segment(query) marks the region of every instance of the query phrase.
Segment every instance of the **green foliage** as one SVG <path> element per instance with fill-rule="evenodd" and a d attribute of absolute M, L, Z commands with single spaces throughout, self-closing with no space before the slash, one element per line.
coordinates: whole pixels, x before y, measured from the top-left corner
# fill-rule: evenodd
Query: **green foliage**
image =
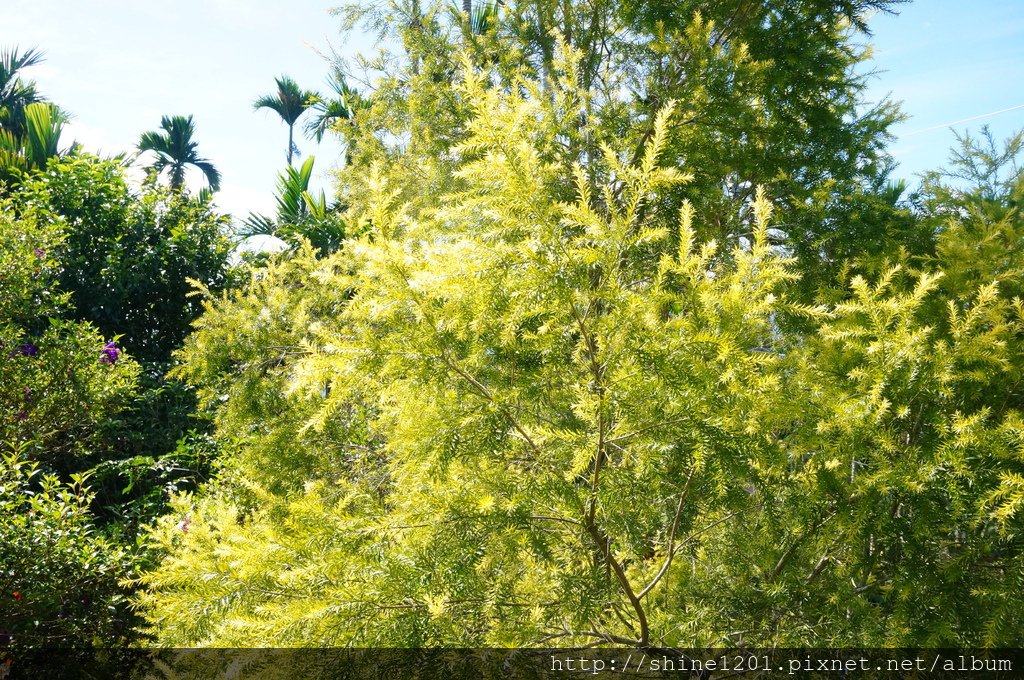
<path fill-rule="evenodd" d="M 93 506 L 98 521 L 103 522 L 106 533 L 122 537 L 122 542 L 132 544 L 147 524 L 168 511 L 168 501 L 179 492 L 195 489 L 205 482 L 220 452 L 217 444 L 204 431 L 193 429 L 182 435 L 183 424 L 171 417 L 154 426 L 153 422 L 132 422 L 147 414 L 134 403 L 129 405 L 122 417 L 128 422 L 120 428 L 140 441 L 118 443 L 118 459 L 105 460 L 91 469 L 91 486 L 94 496 Z M 159 392 L 171 389 L 183 391 L 183 385 L 175 382 L 166 382 L 157 388 L 140 390 L 138 401 L 154 403 L 164 412 L 166 405 Z M 177 438 L 166 443 L 155 438 L 162 432 Z M 193 412 L 196 404 L 191 397 L 187 404 Z M 132 456 L 133 451 L 144 452 Z"/>
<path fill-rule="evenodd" d="M 794 284 L 807 264 L 776 246 L 772 207 L 760 192 L 735 217 L 746 234 L 708 241 L 699 209 L 678 197 L 700 179 L 677 154 L 690 112 L 684 104 L 662 108 L 637 152 L 629 135 L 607 142 L 585 162 L 567 162 L 563 148 L 576 132 L 585 97 L 571 53 L 547 85 L 523 77 L 504 90 L 468 64 L 454 94 L 469 112 L 444 181 L 406 186 L 406 169 L 381 163 L 351 175 L 348 220 L 357 230 L 341 251 L 318 261 L 308 249 L 255 275 L 244 290 L 210 300 L 178 370 L 217 412 L 217 435 L 226 445 L 223 476 L 204 495 L 181 498 L 152 534 L 162 562 L 143 576 L 139 605 L 161 645 L 480 646 L 623 644 L 640 646 L 1017 645 L 1020 641 L 1022 447 L 1019 394 L 1023 309 L 1003 291 L 1020 283 L 1014 270 L 944 288 L 945 271 L 971 262 L 912 261 L 853 278 L 840 300 L 810 307 Z"/>
<path fill-rule="evenodd" d="M 946 264 L 948 280 L 942 285 L 960 291 L 976 281 L 999 280 L 1002 292 L 1010 298 L 1024 295 L 1020 282 L 1024 260 L 1021 253 L 1024 236 L 1024 216 L 1020 213 L 1024 194 L 1024 175 L 1019 160 L 1024 142 L 1024 130 L 997 146 L 988 129 L 983 127 L 980 140 L 967 135 L 959 138 L 959 148 L 953 151 L 950 171 L 929 173 L 915 199 L 929 229 L 939 234 L 936 244 L 936 257 Z"/>
<path fill-rule="evenodd" d="M 39 464 L 26 462 L 21 456 L 21 447 L 16 447 L 0 456 L 0 593 L 3 615 L 0 625 L 0 641 L 6 649 L 107 647 L 124 643 L 133 638 L 132 625 L 134 617 L 129 607 L 126 590 L 120 582 L 133 572 L 130 554 L 98 535 L 90 520 L 90 495 L 84 486 L 85 476 L 76 476 L 69 484 L 63 484 L 54 476 L 40 474 Z"/>
<path fill-rule="evenodd" d="M 367 103 L 359 95 L 357 90 L 349 86 L 343 73 L 335 70 L 327 82 L 334 94 L 332 98 L 326 98 L 313 92 L 313 102 L 311 108 L 315 115 L 306 125 L 307 135 L 319 142 L 327 131 L 335 128 L 343 121 L 351 119 L 357 109 L 364 107 Z"/>
<path fill-rule="evenodd" d="M 138 146 L 140 153 L 152 152 L 157 156 L 150 168 L 153 178 L 157 177 L 167 170 L 170 176 L 170 188 L 179 192 L 184 187 L 185 173 L 188 166 L 194 166 L 202 172 L 212 191 L 218 191 L 220 184 L 220 173 L 210 161 L 199 156 L 196 142 L 192 140 L 195 130 L 193 118 L 190 114 L 187 118 L 183 116 L 163 116 L 161 122 L 162 132 L 149 131 L 142 134 Z"/>
<path fill-rule="evenodd" d="M 243 239 L 259 236 L 272 236 L 282 240 L 292 249 L 299 248 L 306 240 L 324 255 L 339 250 L 345 238 L 345 225 L 336 208 L 329 208 L 323 191 L 315 198 L 309 191 L 309 184 L 312 174 L 314 159 L 311 155 L 298 170 L 290 165 L 278 176 L 276 201 L 277 205 L 277 215 L 275 220 L 263 215 L 250 214 L 238 235 Z"/>
<path fill-rule="evenodd" d="M 21 137 L 8 130 L 0 128 L 0 180 L 13 185 L 20 184 L 26 177 L 45 169 L 49 159 L 59 156 L 59 142 L 66 116 L 55 105 L 47 103 L 33 103 L 23 107 L 22 116 L 25 121 L 25 132 Z"/>
<path fill-rule="evenodd" d="M 169 361 L 171 351 L 179 346 L 201 308 L 198 300 L 191 299 L 192 279 L 215 289 L 227 284 L 229 247 L 227 218 L 213 212 L 209 203 L 194 199 L 182 192 L 149 185 L 137 196 L 128 187 L 119 164 L 82 155 L 52 163 L 45 174 L 23 187 L 22 201 L 41 207 L 49 219 L 60 223 L 65 233 L 61 262 L 60 287 L 71 295 L 73 318 L 91 321 L 107 336 L 120 335 L 132 355 L 147 361 Z"/>
<path fill-rule="evenodd" d="M 346 414 L 318 432 L 302 427 L 320 406 L 298 395 L 288 394 L 285 390 L 293 362 L 304 353 L 321 321 L 339 313 L 351 292 L 337 286 L 334 278 L 308 276 L 317 261 L 308 245 L 289 257 L 252 271 L 248 285 L 205 300 L 205 314 L 196 321 L 196 333 L 187 339 L 182 355 L 192 358 L 174 369 L 172 376 L 197 385 L 201 408 L 215 411 L 218 436 L 232 454 L 219 462 L 223 476 L 235 478 L 243 487 L 249 479 L 259 486 L 282 492 L 301 489 L 305 481 L 321 475 L 340 480 L 352 466 L 351 457 L 361 451 L 371 460 L 375 454 L 366 434 L 359 409 L 354 404 Z"/>
<path fill-rule="evenodd" d="M 45 219 L 39 219 L 37 211 L 33 209 L 22 210 L 19 215 L 10 200 L 0 198 L 0 241 L 3 245 L 0 256 L 0 320 L 25 328 L 40 330 L 39 321 L 59 314 L 67 307 L 67 294 L 60 291 L 56 283 L 59 268 L 56 253 L 63 240 L 63 234 L 57 226 Z"/>
<path fill-rule="evenodd" d="M 730 245 L 719 252 L 727 257 L 733 245 L 750 237 L 745 209 L 759 187 L 773 198 L 778 215 L 769 237 L 795 255 L 800 278 L 791 291 L 806 303 L 843 287 L 850 272 L 877 275 L 885 254 L 905 247 L 911 255 L 927 251 L 927 235 L 916 231 L 902 207 L 887 199 L 887 127 L 900 116 L 890 101 L 868 107 L 863 100 L 867 77 L 859 66 L 868 53 L 857 45 L 871 12 L 891 10 L 897 3 L 884 1 L 844 2 L 748 0 L 637 3 L 630 0 L 506 2 L 479 32 L 442 2 L 351 3 L 338 10 L 348 25 L 378 30 L 384 44 L 396 46 L 377 57 L 357 60 L 354 66 L 378 74 L 374 91 L 361 93 L 368 104 L 339 129 L 348 143 L 352 170 L 340 176 L 341 201 L 352 206 L 365 199 L 361 180 L 377 165 L 414 213 L 436 196 L 463 188 L 456 173 L 465 158 L 460 150 L 474 112 L 456 85 L 462 77 L 461 54 L 465 54 L 491 86 L 508 90 L 524 79 L 539 85 L 539 99 L 550 106 L 564 87 L 574 87 L 575 101 L 563 96 L 561 138 L 544 151 L 547 161 L 585 166 L 593 193 L 599 197 L 601 145 L 612 144 L 628 162 L 637 162 L 651 135 L 656 113 L 669 102 L 679 102 L 668 152 L 692 178 L 647 205 L 662 228 L 670 229 L 684 200 L 695 206 L 697 237 Z M 559 186 L 562 201 L 572 198 L 572 183 Z M 489 3 L 478 3 L 474 11 L 489 12 Z"/>
<path fill-rule="evenodd" d="M 105 342 L 103 336 L 85 324 L 54 320 L 51 326 L 38 335 L 30 336 L 7 324 L 3 326 L 6 339 L 0 369 L 0 407 L 4 416 L 0 428 L 0 441 L 29 443 L 25 454 L 36 460 L 45 460 L 50 469 L 65 473 L 82 470 L 97 462 L 96 456 L 103 454 L 108 441 L 104 434 L 106 427 L 134 394 L 138 365 L 123 356 L 113 365 L 101 362 Z"/>
<path fill-rule="evenodd" d="M 9 201 L 0 205 L 0 264 L 5 272 L 0 279 L 0 337 L 4 338 L 0 355 L 0 441 L 19 446 L 23 454 L 35 460 L 45 460 L 51 471 L 71 472 L 86 469 L 91 456 L 104 447 L 103 427 L 134 394 L 138 365 L 124 357 L 108 364 L 101 361 L 105 338 L 89 325 L 60 319 L 57 315 L 67 313 L 66 298 L 57 285 L 59 271 L 56 257 L 62 245 L 62 233 L 30 209 L 18 216 Z"/>
<path fill-rule="evenodd" d="M 175 191 L 150 186 L 140 197 L 130 193 L 119 164 L 78 155 L 50 165 L 46 174 L 23 185 L 14 200 L 3 205 L 3 317 L 3 435 L 8 442 L 33 441 L 26 454 L 45 462 L 47 469 L 65 475 L 96 467 L 94 501 L 99 521 L 116 523 L 129 535 L 138 530 L 129 523 L 141 523 L 158 514 L 169 491 L 194 486 L 209 470 L 211 455 L 195 456 L 182 438 L 200 441 L 209 424 L 195 415 L 195 394 L 183 384 L 164 379 L 172 350 L 188 331 L 189 323 L 202 307 L 190 296 L 189 276 L 217 288 L 228 283 L 226 219 L 213 214 L 207 204 Z M 114 363 L 102 363 L 105 341 L 117 337 L 119 355 Z M 144 369 L 119 353 L 124 349 L 144 361 Z M 35 347 L 33 356 L 22 355 L 20 347 Z"/>
<path fill-rule="evenodd" d="M 32 48 L 21 52 L 17 47 L 0 51 L 0 129 L 7 131 L 16 138 L 21 136 L 26 132 L 25 109 L 28 105 L 41 101 L 35 82 L 23 79 L 19 73 L 24 69 L 39 64 L 43 59 L 43 55 L 38 49 Z"/>
<path fill-rule="evenodd" d="M 19 184 L 29 173 L 45 169 L 48 160 L 58 155 L 61 131 L 68 117 L 55 105 L 45 102 L 38 92 L 34 81 L 22 79 L 20 71 L 42 62 L 42 53 L 33 48 L 22 52 L 14 48 L 0 52 L 0 184 L 0 192 L 4 191 L 3 183 L 12 186 Z"/>
<path fill-rule="evenodd" d="M 0 448 L 0 595 L 3 599 L 0 644 L 14 648 L 82 646 L 119 644 L 132 637 L 132 618 L 120 580 L 130 575 L 131 556 L 94 530 L 83 472 L 110 453 L 109 427 L 135 395 L 138 366 L 88 324 L 59 318 L 68 312 L 67 297 L 58 286 L 64 231 L 34 206 L 0 202 Z"/>

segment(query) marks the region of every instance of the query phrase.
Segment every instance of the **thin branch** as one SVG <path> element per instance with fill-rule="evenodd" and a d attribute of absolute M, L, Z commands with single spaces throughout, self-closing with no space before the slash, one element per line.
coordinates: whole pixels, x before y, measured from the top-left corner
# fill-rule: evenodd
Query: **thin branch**
<path fill-rule="evenodd" d="M 771 574 L 772 579 L 778 578 L 789 561 L 795 553 L 796 549 L 805 541 L 812 536 L 826 523 L 838 514 L 838 511 L 834 511 L 817 522 L 805 533 L 796 539 L 785 552 L 781 556 Z"/>
<path fill-rule="evenodd" d="M 669 541 L 667 553 L 664 563 L 659 571 L 654 577 L 651 582 L 638 593 L 637 598 L 641 599 L 653 589 L 667 572 L 670 566 L 675 553 L 675 536 L 677 531 L 682 509 L 688 496 L 690 489 L 690 485 L 696 468 L 691 468 L 678 502 L 676 508 L 669 535 Z"/>
<path fill-rule="evenodd" d="M 611 540 L 588 515 L 584 522 L 584 526 L 603 554 L 607 563 L 615 574 L 623 591 L 633 608 L 640 628 L 640 644 L 646 646 L 649 640 L 649 624 L 642 604 L 636 595 L 622 565 L 614 556 L 611 549 Z"/>
<path fill-rule="evenodd" d="M 723 523 L 741 513 L 738 511 L 734 511 L 699 530 L 692 533 L 679 543 L 677 548 L 687 544 L 693 539 Z"/>
<path fill-rule="evenodd" d="M 684 417 L 681 418 L 665 421 L 650 425 L 626 434 L 611 438 L 606 441 L 610 443 L 622 441 L 639 435 L 652 430 L 667 426 L 689 422 L 689 418 Z"/>
<path fill-rule="evenodd" d="M 645 640 L 637 640 L 608 633 L 603 633 L 595 631 L 581 631 L 577 634 L 598 638 L 607 642 L 611 642 L 628 645 L 640 648 L 647 647 L 649 643 Z"/>

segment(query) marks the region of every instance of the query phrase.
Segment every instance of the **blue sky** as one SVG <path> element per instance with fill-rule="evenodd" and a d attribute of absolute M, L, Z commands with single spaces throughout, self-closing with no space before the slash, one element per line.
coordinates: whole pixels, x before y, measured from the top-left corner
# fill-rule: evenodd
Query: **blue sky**
<path fill-rule="evenodd" d="M 324 90 L 328 66 L 318 51 L 343 50 L 337 20 L 327 14 L 336 3 L 329 0 L 292 0 L 284 2 L 229 0 L 0 0 L 0 48 L 37 46 L 46 53 L 46 62 L 25 72 L 37 80 L 43 94 L 74 114 L 68 134 L 90 150 L 111 154 L 132 149 L 143 131 L 159 129 L 161 115 L 194 114 L 199 153 L 213 161 L 223 174 L 223 190 L 217 199 L 223 208 L 243 217 L 251 210 L 273 212 L 272 192 L 277 172 L 284 167 L 288 128 L 272 111 L 251 109 L 254 98 L 275 91 L 274 77 L 285 72 L 306 88 Z M 323 173 L 341 156 L 341 147 L 330 140 L 318 146 L 297 133 L 297 142 L 304 155 L 315 154 L 321 187 L 330 185 Z"/>
<path fill-rule="evenodd" d="M 878 15 L 871 23 L 874 48 L 873 67 L 881 72 L 871 83 L 868 95 L 876 99 L 889 94 L 900 102 L 909 119 L 892 129 L 899 137 L 889 148 L 900 165 L 896 173 L 912 183 L 917 174 L 944 165 L 955 139 L 950 130 L 950 123 L 959 132 L 979 130 L 986 123 L 999 141 L 1024 128 L 1024 0 L 919 0 L 901 7 L 899 16 Z"/>
<path fill-rule="evenodd" d="M 37 46 L 46 52 L 47 62 L 26 72 L 38 81 L 42 92 L 75 115 L 68 133 L 90 150 L 114 153 L 132 149 L 141 132 L 158 128 L 162 114 L 194 114 L 200 151 L 220 168 L 223 178 L 220 207 L 242 217 L 251 210 L 272 212 L 274 178 L 283 165 L 288 130 L 272 111 L 253 112 L 251 103 L 257 96 L 274 91 L 274 76 L 285 72 L 307 88 L 323 89 L 328 67 L 321 54 L 336 49 L 342 53 L 373 49 L 366 38 L 346 44 L 328 10 L 340 2 L 328 0 L 293 0 L 286 2 L 225 0 L 0 0 L 0 48 Z M 1013 110 L 956 125 L 957 129 L 975 130 L 987 122 L 1000 139 L 1024 126 L 1024 0 L 920 0 L 901 7 L 900 16 L 879 15 L 873 19 L 874 67 L 881 73 L 870 82 L 869 97 L 901 99 L 909 119 L 895 128 L 899 137 L 890 148 L 901 165 L 897 173 L 913 182 L 915 174 L 943 164 L 953 141 L 948 124 L 1006 109 Z M 316 155 L 320 186 L 330 187 L 325 173 L 341 155 L 335 141 L 317 145 L 299 136 L 301 152 Z"/>

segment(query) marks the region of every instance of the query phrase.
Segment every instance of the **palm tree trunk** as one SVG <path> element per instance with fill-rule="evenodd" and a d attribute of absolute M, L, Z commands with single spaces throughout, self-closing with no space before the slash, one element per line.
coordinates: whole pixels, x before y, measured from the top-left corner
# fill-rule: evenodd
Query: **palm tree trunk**
<path fill-rule="evenodd" d="M 287 162 L 290 167 L 292 165 L 294 145 L 293 138 L 293 125 L 289 125 L 289 137 L 287 155 Z"/>
<path fill-rule="evenodd" d="M 170 188 L 174 191 L 180 192 L 184 183 L 184 165 L 174 164 L 172 168 L 170 176 Z"/>
<path fill-rule="evenodd" d="M 462 0 L 462 11 L 466 14 L 469 21 L 472 22 L 472 0 Z"/>

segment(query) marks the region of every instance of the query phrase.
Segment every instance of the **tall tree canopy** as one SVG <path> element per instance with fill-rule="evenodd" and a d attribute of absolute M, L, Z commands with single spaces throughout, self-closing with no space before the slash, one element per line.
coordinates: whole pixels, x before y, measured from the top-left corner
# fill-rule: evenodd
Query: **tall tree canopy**
<path fill-rule="evenodd" d="M 887 0 L 860 0 L 856 2 L 744 0 L 657 3 L 620 0 L 581 2 L 531 1 L 502 3 L 499 19 L 466 43 L 463 20 L 450 20 L 447 5 L 400 2 L 353 4 L 337 10 L 349 25 L 379 29 L 386 45 L 398 45 L 387 58 L 356 63 L 366 69 L 380 68 L 371 106 L 342 131 L 352 142 L 353 163 L 368 168 L 383 160 L 403 199 L 416 203 L 416 195 L 432 196 L 438 186 L 460 187 L 454 172 L 463 159 L 457 150 L 468 134 L 473 108 L 452 84 L 462 77 L 460 54 L 467 52 L 472 64 L 498 88 L 513 88 L 525 65 L 525 77 L 541 86 L 542 96 L 550 101 L 562 87 L 559 42 L 573 54 L 571 78 L 581 99 L 576 119 L 548 160 L 568 165 L 583 163 L 595 194 L 603 179 L 593 161 L 602 155 L 601 146 L 614 142 L 626 159 L 636 160 L 649 139 L 657 110 L 675 100 L 678 112 L 666 151 L 694 179 L 668 192 L 648 208 L 669 225 L 684 200 L 690 200 L 701 217 L 695 225 L 700 237 L 733 244 L 751 232 L 743 209 L 759 186 L 772 197 L 780 216 L 769 237 L 799 257 L 801 299 L 810 301 L 819 291 L 842 285 L 843 267 L 859 264 L 865 273 L 878 263 L 869 258 L 914 241 L 914 235 L 898 232 L 894 206 L 876 198 L 887 182 L 886 129 L 900 115 L 890 102 L 865 102 L 864 48 L 859 46 L 870 14 L 897 6 Z M 342 177 L 343 190 L 358 193 L 358 171 Z M 574 186 L 563 183 L 561 196 L 568 201 Z M 872 239 L 860 239 L 857 232 L 873 230 Z"/>
<path fill-rule="evenodd" d="M 44 209 L 51 219 L 64 225 L 65 235 L 60 276 L 61 288 L 71 295 L 75 318 L 92 322 L 108 336 L 121 335 L 132 355 L 151 361 L 168 362 L 173 349 L 181 344 L 201 306 L 190 295 L 193 280 L 216 289 L 227 283 L 230 244 L 227 238 L 227 217 L 215 214 L 209 204 L 180 191 L 151 185 L 138 194 L 130 190 L 122 167 L 116 161 L 105 161 L 82 154 L 52 165 L 49 172 L 24 186 L 20 197 Z"/>

